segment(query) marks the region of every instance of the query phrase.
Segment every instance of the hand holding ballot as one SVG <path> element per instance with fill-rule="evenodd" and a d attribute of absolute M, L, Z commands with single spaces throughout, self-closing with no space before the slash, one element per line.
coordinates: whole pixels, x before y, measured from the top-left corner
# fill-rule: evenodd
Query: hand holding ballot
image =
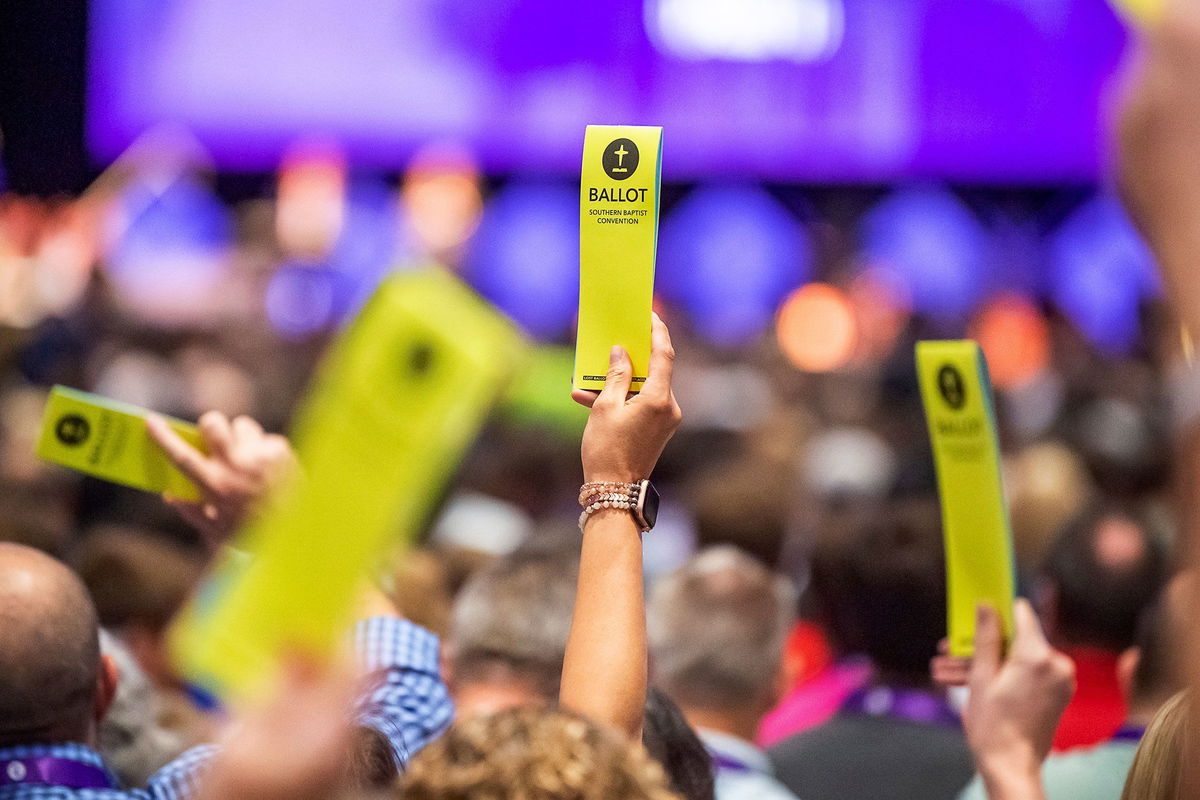
<path fill-rule="evenodd" d="M 979 770 L 992 800 L 1030 800 L 1041 796 L 1040 766 L 1048 754 L 1057 724 L 1074 691 L 1074 665 L 1070 658 L 1050 646 L 1031 605 L 1021 598 L 1014 605 L 1015 633 L 1007 657 L 1004 652 L 1004 632 L 1000 615 L 989 606 L 979 606 L 975 625 L 974 654 L 969 673 L 970 698 L 963 717 L 964 728 Z"/>
<path fill-rule="evenodd" d="M 656 314 L 652 314 L 652 341 L 649 376 L 640 394 L 631 396 L 630 390 L 633 367 L 627 352 L 619 346 L 613 346 L 604 390 L 598 393 L 580 389 L 573 390 L 572 396 L 577 402 L 593 408 L 583 438 L 582 453 L 585 482 L 603 481 L 632 482 L 647 479 L 663 450 L 680 422 L 681 413 L 671 388 L 672 367 L 675 355 L 667 327 Z"/>
<path fill-rule="evenodd" d="M 211 411 L 202 416 L 197 424 L 207 452 L 202 452 L 177 435 L 161 416 L 154 414 L 147 416 L 146 427 L 151 437 L 176 467 L 200 489 L 201 500 L 193 501 L 164 495 L 164 500 L 201 532 L 210 548 L 215 549 L 226 542 L 260 504 L 271 489 L 296 474 L 297 462 L 288 440 L 282 436 L 265 432 L 259 423 L 245 415 L 230 420 L 221 412 Z"/>

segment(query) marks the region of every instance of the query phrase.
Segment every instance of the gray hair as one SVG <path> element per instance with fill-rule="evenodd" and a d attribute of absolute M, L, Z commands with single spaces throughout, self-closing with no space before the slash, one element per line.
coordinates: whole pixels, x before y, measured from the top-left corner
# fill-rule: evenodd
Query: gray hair
<path fill-rule="evenodd" d="M 182 753 L 187 745 L 182 736 L 162 726 L 159 719 L 160 701 L 155 689 L 132 655 L 117 637 L 101 629 L 100 642 L 102 653 L 113 659 L 118 671 L 117 691 L 112 703 L 100 724 L 98 734 L 98 749 L 123 784 L 128 787 L 143 787 L 150 776 Z"/>
<path fill-rule="evenodd" d="M 769 695 L 781 663 L 787 638 L 796 617 L 797 593 L 791 582 L 733 546 L 724 545 L 706 549 L 675 572 L 659 580 L 653 585 L 648 604 L 648 636 L 654 679 L 683 706 L 724 709 L 760 702 Z"/>
<path fill-rule="evenodd" d="M 500 667 L 532 682 L 548 701 L 557 697 L 565 648 L 571 623 L 578 571 L 578 551 L 573 545 L 569 550 L 561 547 L 516 552 L 499 560 L 470 579 L 455 599 L 448 642 L 448 652 L 457 680 L 481 679 L 491 668 Z"/>

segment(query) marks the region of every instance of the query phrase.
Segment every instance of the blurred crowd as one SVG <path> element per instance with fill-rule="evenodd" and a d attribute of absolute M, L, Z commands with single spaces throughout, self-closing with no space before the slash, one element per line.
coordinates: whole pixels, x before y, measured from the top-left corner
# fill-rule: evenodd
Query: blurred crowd
<path fill-rule="evenodd" d="M 1002 276 L 955 313 L 935 314 L 856 228 L 864 205 L 852 190 L 820 192 L 818 280 L 800 279 L 770 298 L 763 324 L 713 326 L 687 292 L 665 291 L 656 303 L 677 353 L 661 399 L 614 405 L 672 440 L 652 473 L 664 503 L 629 584 L 618 583 L 580 543 L 578 486 L 594 478 L 585 438 L 636 429 L 600 400 L 592 411 L 570 404 L 570 319 L 547 327 L 509 307 L 538 346 L 467 457 L 418 545 L 390 562 L 358 630 L 358 651 L 381 680 L 367 691 L 299 661 L 282 680 L 281 700 L 241 717 L 177 671 L 167 651 L 168 626 L 205 577 L 212 544 L 159 498 L 68 473 L 38 461 L 33 449 L 49 385 L 63 383 L 189 419 L 251 417 L 282 433 L 327 342 L 387 271 L 433 262 L 460 273 L 503 307 L 505 294 L 481 277 L 472 246 L 489 191 L 464 154 L 442 148 L 424 153 L 366 222 L 347 211 L 362 195 L 335 150 L 310 143 L 289 157 L 272 190 L 222 205 L 186 136 L 160 132 L 118 161 L 83 197 L 48 201 L 0 197 L 0 541 L 37 549 L 69 565 L 71 572 L 23 547 L 0 547 L 0 685 L 0 785 L 0 798 L 22 795 L 33 760 L 95 764 L 64 743 L 95 746 L 115 783 L 41 783 L 86 792 L 148 786 L 154 798 L 344 796 L 571 798 L 1038 798 L 1006 786 L 1014 752 L 1031 754 L 1046 798 L 1120 798 L 1141 774 L 1181 780 L 1189 666 L 1182 657 L 1195 586 L 1186 564 L 1194 533 L 1196 461 L 1186 439 L 1200 409 L 1185 281 L 1163 263 L 1175 312 L 1115 279 L 1111 289 L 1136 318 L 1089 316 L 1062 295 Z M 946 581 L 934 472 L 912 355 L 916 340 L 970 335 L 981 342 L 992 366 L 1020 593 L 1014 642 L 1003 652 L 996 618 L 981 610 L 976 661 L 965 665 L 945 655 Z M 85 688 L 97 710 L 96 727 L 58 728 L 36 701 Z M 1154 227 L 1155 204 L 1133 191 L 1132 208 L 1161 261 L 1170 262 L 1170 223 Z M 77 629 L 94 611 L 105 668 L 68 686 L 95 656 Z M 632 596 L 638 624 L 596 623 L 596 594 L 618 606 Z M 1182 70 L 1178 49 L 1196 25 L 1185 21 L 1161 43 L 1163 62 Z M 356 702 L 361 725 L 320 725 Z M 638 714 L 594 713 L 605 692 Z M 588 524 L 585 542 L 613 534 L 607 517 Z M 1132 797 L 1186 797 L 1167 783 Z M 387 228 L 387 235 L 348 236 L 351 224 Z M 640 673 L 607 648 L 643 655 Z M 676 400 L 684 421 L 662 416 Z"/>

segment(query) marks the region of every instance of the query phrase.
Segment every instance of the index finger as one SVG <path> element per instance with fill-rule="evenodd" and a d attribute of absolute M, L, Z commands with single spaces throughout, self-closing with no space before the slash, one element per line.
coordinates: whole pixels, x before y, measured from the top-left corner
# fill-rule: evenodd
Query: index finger
<path fill-rule="evenodd" d="M 647 378 L 641 390 L 642 396 L 654 399 L 666 400 L 670 397 L 673 368 L 675 353 L 667 326 L 656 313 L 652 312 L 651 352 Z"/>
<path fill-rule="evenodd" d="M 168 458 L 185 476 L 204 489 L 209 489 L 216 475 L 216 469 L 201 452 L 185 441 L 169 427 L 165 419 L 158 415 L 152 414 L 146 417 L 146 428 L 151 437 L 164 452 Z"/>

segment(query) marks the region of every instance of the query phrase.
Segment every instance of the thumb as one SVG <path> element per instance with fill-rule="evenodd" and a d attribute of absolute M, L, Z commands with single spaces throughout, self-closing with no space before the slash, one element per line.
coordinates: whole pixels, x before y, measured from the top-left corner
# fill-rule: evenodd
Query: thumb
<path fill-rule="evenodd" d="M 974 648 L 974 652 L 968 681 L 972 687 L 990 682 L 999 670 L 1002 663 L 1003 635 L 1000 616 L 991 606 L 980 604 L 977 609 Z"/>
<path fill-rule="evenodd" d="M 610 362 L 605 385 L 596 401 L 597 405 L 623 405 L 631 387 L 632 371 L 632 364 L 629 356 L 625 349 L 618 345 L 613 347 L 610 353 Z"/>

